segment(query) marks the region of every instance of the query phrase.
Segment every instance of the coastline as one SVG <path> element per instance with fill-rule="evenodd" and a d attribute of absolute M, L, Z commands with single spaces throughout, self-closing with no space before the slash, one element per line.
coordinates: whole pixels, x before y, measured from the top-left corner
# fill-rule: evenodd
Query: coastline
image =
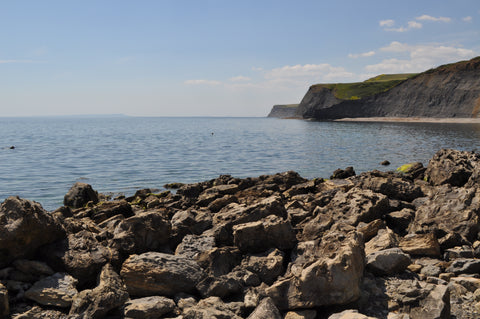
<path fill-rule="evenodd" d="M 159 316 L 163 318 L 204 318 L 213 316 L 236 319 L 285 318 L 337 318 L 352 314 L 373 318 L 397 317 L 420 318 L 477 318 L 480 311 L 478 300 L 474 296 L 480 293 L 480 279 L 474 277 L 480 266 L 480 245 L 477 213 L 480 209 L 479 177 L 480 155 L 472 152 L 443 149 L 438 151 L 425 167 L 420 162 L 405 164 L 395 171 L 383 172 L 375 170 L 357 175 L 351 167 L 335 170 L 330 178 L 305 179 L 294 171 L 244 178 L 222 175 L 215 179 L 189 184 L 172 184 L 164 187 L 177 190 L 156 193 L 151 189 L 139 189 L 133 196 L 110 199 L 83 182 L 76 182 L 64 197 L 64 206 L 52 212 L 45 211 L 39 203 L 13 196 L 6 199 L 0 207 L 0 318 L 104 318 L 111 313 L 114 318 L 138 318 Z"/>
<path fill-rule="evenodd" d="M 417 123 L 444 123 L 467 124 L 480 124 L 480 118 L 437 118 L 415 117 L 365 117 L 363 118 L 343 118 L 334 120 L 332 121 L 339 122 L 394 122 Z"/>

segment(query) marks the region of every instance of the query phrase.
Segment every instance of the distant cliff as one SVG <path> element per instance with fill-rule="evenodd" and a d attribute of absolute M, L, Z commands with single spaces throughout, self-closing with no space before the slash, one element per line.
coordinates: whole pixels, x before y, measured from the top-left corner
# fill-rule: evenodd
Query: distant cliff
<path fill-rule="evenodd" d="M 416 75 L 412 74 L 400 75 L 384 75 L 359 83 L 333 84 L 319 84 L 311 86 L 296 110 L 295 116 L 301 118 L 324 119 L 334 119 L 352 117 L 400 117 L 475 118 L 479 117 L 480 107 L 480 56 L 471 60 L 441 66 Z"/>
<path fill-rule="evenodd" d="M 268 115 L 268 117 L 283 118 L 291 118 L 296 116 L 296 111 L 299 104 L 288 104 L 284 105 L 274 105 L 271 111 Z"/>

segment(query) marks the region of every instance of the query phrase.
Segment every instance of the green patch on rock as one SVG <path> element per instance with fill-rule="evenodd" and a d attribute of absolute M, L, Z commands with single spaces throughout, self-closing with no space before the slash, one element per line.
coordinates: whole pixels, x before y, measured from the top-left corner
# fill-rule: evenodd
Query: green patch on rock
<path fill-rule="evenodd" d="M 396 169 L 397 172 L 405 174 L 409 172 L 412 167 L 414 163 L 408 163 L 410 164 L 405 164 Z"/>

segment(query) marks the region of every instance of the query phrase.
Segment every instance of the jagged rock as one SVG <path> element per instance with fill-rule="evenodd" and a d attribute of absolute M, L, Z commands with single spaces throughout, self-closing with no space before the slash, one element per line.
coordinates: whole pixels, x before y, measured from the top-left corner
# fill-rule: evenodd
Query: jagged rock
<path fill-rule="evenodd" d="M 432 290 L 431 290 L 427 297 L 419 301 L 419 306 L 413 308 L 410 312 L 410 317 L 413 319 L 450 319 L 450 296 L 449 291 L 447 286 L 442 285 L 438 285 Z"/>
<path fill-rule="evenodd" d="M 228 205 L 215 215 L 213 221 L 214 225 L 223 224 L 229 224 L 230 226 L 257 221 L 270 215 L 275 215 L 285 219 L 288 217 L 287 213 L 280 197 L 278 196 L 271 196 L 265 199 L 264 199 L 257 203 L 248 206 L 233 204 Z"/>
<path fill-rule="evenodd" d="M 475 257 L 475 253 L 472 247 L 470 246 L 465 245 L 463 246 L 457 246 L 452 248 L 446 249 L 445 248 L 444 255 L 443 255 L 445 260 L 452 260 L 462 258 L 473 258 Z"/>
<path fill-rule="evenodd" d="M 239 293 L 242 291 L 243 286 L 240 280 L 233 275 L 228 274 L 216 277 L 210 276 L 201 281 L 196 287 L 204 299 L 211 296 L 215 296 L 223 298 Z"/>
<path fill-rule="evenodd" d="M 86 212 L 93 221 L 98 224 L 112 217 L 117 215 L 121 215 L 127 218 L 133 216 L 133 211 L 131 206 L 128 202 L 124 200 L 119 200 L 121 201 L 104 202 L 94 207 L 87 210 Z"/>
<path fill-rule="evenodd" d="M 450 272 L 456 274 L 454 275 L 467 274 L 471 274 L 480 273 L 480 259 L 455 259 L 447 269 L 447 272 Z"/>
<path fill-rule="evenodd" d="M 324 209 L 330 211 L 335 220 L 340 220 L 350 225 L 356 226 L 361 222 L 365 222 L 367 223 L 380 218 L 389 211 L 389 203 L 388 199 L 385 195 L 373 192 L 374 191 L 356 188 L 352 188 L 347 192 L 337 192 L 331 201 Z"/>
<path fill-rule="evenodd" d="M 114 249 L 106 247 L 97 240 L 95 234 L 85 230 L 74 234 L 71 234 L 64 240 L 49 245 L 43 249 L 43 254 L 48 257 L 49 264 L 55 269 L 60 269 L 69 273 L 79 281 L 79 287 L 82 287 L 95 284 L 96 279 L 103 266 L 108 263 L 118 263 L 119 257 L 118 251 Z"/>
<path fill-rule="evenodd" d="M 192 234 L 199 235 L 212 226 L 212 217 L 210 213 L 202 211 L 198 211 L 191 209 L 176 212 L 171 219 L 172 229 L 173 232 L 182 236 L 188 234 Z"/>
<path fill-rule="evenodd" d="M 53 215 L 44 210 L 40 204 L 35 202 L 15 197 L 9 197 L 0 205 L 0 267 L 6 266 L 15 259 L 33 257 L 39 247 L 46 244 L 56 241 L 64 236 L 65 232 L 62 226 Z"/>
<path fill-rule="evenodd" d="M 287 197 L 292 197 L 296 195 L 303 194 L 305 194 L 316 191 L 316 182 L 315 180 L 311 180 L 304 183 L 295 185 L 290 188 L 284 192 L 282 193 Z"/>
<path fill-rule="evenodd" d="M 149 251 L 153 251 L 166 250 L 165 246 L 168 244 L 171 231 L 171 225 L 169 221 L 165 219 L 161 212 L 154 211 L 146 211 L 125 219 L 116 226 L 113 233 L 114 237 L 110 246 L 118 250 L 126 255 L 137 253 L 137 254 Z"/>
<path fill-rule="evenodd" d="M 402 238 L 399 243 L 399 247 L 406 253 L 411 255 L 426 256 L 430 256 L 435 257 L 440 256 L 440 247 L 438 242 L 434 234 L 430 233 L 426 234 L 410 234 Z"/>
<path fill-rule="evenodd" d="M 183 239 L 181 243 L 177 247 L 175 253 L 177 255 L 194 259 L 198 256 L 203 252 L 213 249 L 215 246 L 215 239 L 213 236 L 205 235 L 199 235 L 201 236 L 193 235 L 186 235 Z"/>
<path fill-rule="evenodd" d="M 290 223 L 275 215 L 271 215 L 259 221 L 236 225 L 233 228 L 234 243 L 241 251 L 254 253 L 266 251 L 271 248 L 277 248 L 283 250 L 287 250 L 293 248 L 296 243 L 296 238 L 295 233 Z"/>
<path fill-rule="evenodd" d="M 313 310 L 298 310 L 296 311 L 291 311 L 287 312 L 284 318 L 285 319 L 315 319 L 317 316 L 317 311 Z"/>
<path fill-rule="evenodd" d="M 366 256 L 366 266 L 368 270 L 376 274 L 381 275 L 391 275 L 403 272 L 411 262 L 410 256 L 402 252 L 402 250 L 398 248 L 393 248 L 389 249 L 383 250 L 375 252 Z"/>
<path fill-rule="evenodd" d="M 357 312 L 359 311 L 352 309 L 348 310 L 345 310 L 339 313 L 333 314 L 328 317 L 328 319 L 375 319 L 377 318 L 367 316 L 360 313 Z"/>
<path fill-rule="evenodd" d="M 29 309 L 21 313 L 12 314 L 14 319 L 84 319 L 73 316 L 75 317 L 65 315 L 64 313 L 56 310 L 48 309 L 41 309 L 43 308 L 36 306 L 34 306 Z"/>
<path fill-rule="evenodd" d="M 420 233 L 433 232 L 440 234 L 439 239 L 444 236 L 451 233 L 456 234 L 472 242 L 476 239 L 477 234 L 480 230 L 480 219 L 476 212 L 480 211 L 480 189 L 474 188 L 453 188 L 448 185 L 444 185 L 436 188 L 432 195 L 417 208 L 414 221 L 410 225 L 408 229 L 409 233 Z"/>
<path fill-rule="evenodd" d="M 403 210 L 393 212 L 386 215 L 385 219 L 389 227 L 390 228 L 394 230 L 398 233 L 404 233 L 407 229 L 410 224 L 410 222 L 414 219 L 415 215 L 415 211 L 413 209 L 405 208 L 401 209 Z"/>
<path fill-rule="evenodd" d="M 311 243 L 303 251 L 299 251 L 298 256 L 289 267 L 289 272 L 266 290 L 268 296 L 272 298 L 277 306 L 282 309 L 310 308 L 328 305 L 345 304 L 357 300 L 360 296 L 360 283 L 363 275 L 364 265 L 364 252 L 362 236 L 354 231 L 346 233 L 336 230 L 332 230 L 325 233 L 322 239 Z"/>
<path fill-rule="evenodd" d="M 480 279 L 478 278 L 471 277 L 459 276 L 460 277 L 456 277 L 450 278 L 450 282 L 456 283 L 461 285 L 471 292 L 475 292 L 476 290 L 480 289 Z"/>
<path fill-rule="evenodd" d="M 247 319 L 262 319 L 266 318 L 273 319 L 281 319 L 283 318 L 280 313 L 278 309 L 275 305 L 271 298 L 266 297 L 268 298 L 264 298 L 256 308 L 250 315 Z"/>
<path fill-rule="evenodd" d="M 376 236 L 379 230 L 382 229 L 386 228 L 386 226 L 385 221 L 384 221 L 380 219 L 377 219 L 369 223 L 360 222 L 357 226 L 357 231 L 361 233 L 363 235 L 365 243 L 371 239 Z"/>
<path fill-rule="evenodd" d="M 80 208 L 86 205 L 90 201 L 95 204 L 99 202 L 98 194 L 89 184 L 78 182 L 76 182 L 70 189 L 64 197 L 64 205 L 75 208 Z"/>
<path fill-rule="evenodd" d="M 149 252 L 139 255 L 132 255 L 124 262 L 121 270 L 121 274 L 127 287 L 128 291 L 131 296 L 146 296 L 157 295 L 172 296 L 179 292 L 191 293 L 196 291 L 196 285 L 205 277 L 205 273 L 199 265 L 190 258 L 179 255 L 175 255 L 153 252 Z"/>
<path fill-rule="evenodd" d="M 393 175 L 376 171 L 364 173 L 357 177 L 354 181 L 358 187 L 365 189 L 369 189 L 374 192 L 383 194 L 392 199 L 396 199 L 410 202 L 419 197 L 424 196 L 421 188 L 410 181 L 406 179 Z"/>
<path fill-rule="evenodd" d="M 399 239 L 397 235 L 390 229 L 386 228 L 387 229 L 380 229 L 375 237 L 374 237 L 365 244 L 365 254 L 368 255 L 386 249 L 398 247 Z"/>
<path fill-rule="evenodd" d="M 276 280 L 278 276 L 282 275 L 285 271 L 283 264 L 284 262 L 284 253 L 277 249 L 273 249 L 269 251 L 262 254 L 256 255 L 249 255 L 245 257 L 242 261 L 242 268 L 246 269 L 258 275 L 260 280 L 270 285 Z"/>
<path fill-rule="evenodd" d="M 210 297 L 200 301 L 194 306 L 186 309 L 183 314 L 183 319 L 202 319 L 206 318 L 213 319 L 227 319 L 225 318 L 234 319 L 242 319 L 240 317 L 230 310 L 228 306 L 218 297 Z"/>
<path fill-rule="evenodd" d="M 138 319 L 153 319 L 158 318 L 173 311 L 176 306 L 175 302 L 171 299 L 165 297 L 159 296 L 151 296 L 142 298 L 130 300 L 125 303 L 124 314 L 125 318 Z"/>
<path fill-rule="evenodd" d="M 207 207 L 208 210 L 214 213 L 215 213 L 221 210 L 221 209 L 229 204 L 234 203 L 238 203 L 238 199 L 236 196 L 232 195 L 226 195 L 224 196 L 216 199 L 211 202 Z"/>
<path fill-rule="evenodd" d="M 472 152 L 460 151 L 448 149 L 443 149 L 438 151 L 429 162 L 425 175 L 427 179 L 431 184 L 436 186 L 444 184 L 449 184 L 453 186 L 464 186 L 468 181 L 474 171 L 479 169 L 480 165 L 480 159 L 478 155 Z"/>
<path fill-rule="evenodd" d="M 56 273 L 53 275 L 42 279 L 38 281 L 25 293 L 25 297 L 43 305 L 47 305 L 61 307 L 70 307 L 73 298 L 78 292 L 76 288 L 77 280 L 68 274 L 62 273 Z"/>
<path fill-rule="evenodd" d="M 6 287 L 1 283 L 0 284 L 0 319 L 4 319 L 8 318 L 10 314 L 9 299 L 8 291 Z"/>
<path fill-rule="evenodd" d="M 77 314 L 82 316 L 82 318 L 104 318 L 107 313 L 113 309 L 120 307 L 128 300 L 129 296 L 126 288 L 120 276 L 116 273 L 111 265 L 107 264 L 103 268 L 100 274 L 99 279 L 98 286 L 93 289 L 84 290 L 77 294 L 73 299 L 72 306 L 69 314 L 73 315 Z"/>
<path fill-rule="evenodd" d="M 222 247 L 220 248 L 216 247 L 209 250 L 203 251 L 196 256 L 196 261 L 204 270 L 209 272 L 213 277 L 224 275 L 228 273 L 236 266 L 241 262 L 241 254 L 239 250 L 235 247 Z"/>
<path fill-rule="evenodd" d="M 353 176 L 357 175 L 356 174 L 353 167 L 348 167 L 344 169 L 336 169 L 330 177 L 330 179 L 344 179 Z"/>

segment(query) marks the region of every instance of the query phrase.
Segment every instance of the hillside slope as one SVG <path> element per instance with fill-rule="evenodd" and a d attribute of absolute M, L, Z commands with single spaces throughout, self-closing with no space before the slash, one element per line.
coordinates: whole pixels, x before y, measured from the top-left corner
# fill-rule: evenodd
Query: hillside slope
<path fill-rule="evenodd" d="M 479 117 L 480 105 L 480 56 L 471 60 L 445 65 L 410 77 L 405 80 L 401 80 L 390 88 L 380 92 L 354 99 L 342 96 L 338 98 L 335 93 L 335 88 L 330 85 L 312 85 L 297 108 L 296 116 L 302 118 L 325 119 L 334 119 L 350 117 L 426 117 L 449 118 L 453 117 L 466 118 Z"/>

